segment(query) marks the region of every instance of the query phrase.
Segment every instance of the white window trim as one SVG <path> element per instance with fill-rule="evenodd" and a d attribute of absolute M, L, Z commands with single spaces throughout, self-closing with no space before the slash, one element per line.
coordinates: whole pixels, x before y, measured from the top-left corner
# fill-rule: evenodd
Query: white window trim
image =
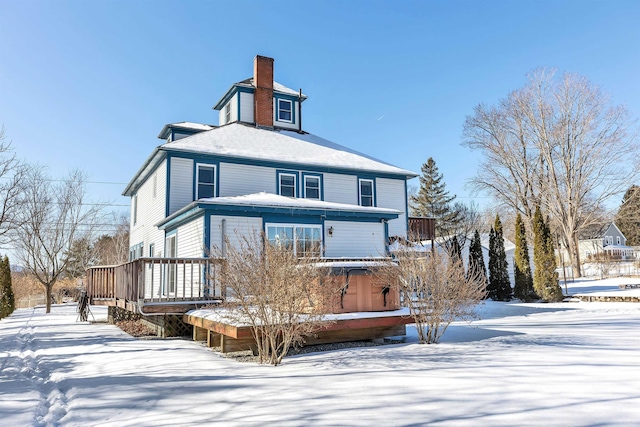
<path fill-rule="evenodd" d="M 618 245 L 621 245 L 621 238 L 620 236 L 616 236 L 616 240 Z"/>
<path fill-rule="evenodd" d="M 132 222 L 134 226 L 137 225 L 138 209 L 137 210 L 138 205 L 137 200 L 137 194 L 132 195 Z"/>
<path fill-rule="evenodd" d="M 177 288 L 177 269 L 175 264 L 170 264 L 165 266 L 164 281 L 163 279 L 162 294 L 164 296 L 168 296 L 175 295 Z M 173 233 L 165 237 L 164 254 L 167 258 L 177 257 L 178 246 L 177 245 L 177 233 Z M 171 238 L 174 241 L 173 246 L 175 253 L 173 254 L 167 254 L 168 242 Z M 173 290 L 170 289 L 170 277 L 173 277 Z"/>
<path fill-rule="evenodd" d="M 276 120 L 280 122 L 291 123 L 293 123 L 294 111 L 293 112 L 294 105 L 293 101 L 286 99 L 277 98 L 275 99 L 276 105 Z M 291 120 L 281 119 L 280 116 L 280 102 L 288 102 L 290 106 L 290 109 L 288 110 L 290 113 Z M 283 111 L 288 111 L 284 109 L 283 109 Z"/>
<path fill-rule="evenodd" d="M 314 200 L 320 200 L 322 199 L 321 195 L 322 193 L 321 189 L 322 181 L 320 177 L 321 176 L 313 175 L 305 175 L 303 184 L 304 198 L 308 198 L 307 195 L 307 179 L 316 179 L 318 182 L 318 198 L 316 199 L 311 199 Z"/>
<path fill-rule="evenodd" d="M 297 174 L 291 173 L 284 173 L 284 172 L 278 174 L 278 194 L 282 196 L 282 177 L 285 176 L 293 177 L 294 181 L 293 186 L 294 190 L 294 194 L 293 197 L 297 199 Z M 286 196 L 284 197 L 288 197 L 290 196 Z"/>
<path fill-rule="evenodd" d="M 152 197 L 155 199 L 157 196 L 157 171 L 153 176 L 153 184 Z"/>
<path fill-rule="evenodd" d="M 196 177 L 195 184 L 196 188 L 195 189 L 195 200 L 199 200 L 199 171 L 200 167 L 207 167 L 213 169 L 213 197 L 216 197 L 217 181 L 217 168 L 215 164 L 200 163 L 196 163 Z"/>
<path fill-rule="evenodd" d="M 371 196 L 370 196 L 372 201 L 371 206 L 367 206 L 368 207 L 375 207 L 375 197 L 374 180 L 372 179 L 358 179 L 358 201 L 360 206 L 365 206 L 365 205 L 362 204 L 362 183 L 365 182 L 370 182 L 371 184 Z"/>
<path fill-rule="evenodd" d="M 319 230 L 320 242 L 320 254 L 324 253 L 323 252 L 323 243 L 322 225 L 318 224 L 313 224 L 279 223 L 265 223 L 265 230 L 268 240 L 268 233 L 269 227 L 292 227 L 293 229 L 294 240 L 293 244 L 294 254 L 297 255 L 297 244 L 296 228 L 315 228 Z"/>

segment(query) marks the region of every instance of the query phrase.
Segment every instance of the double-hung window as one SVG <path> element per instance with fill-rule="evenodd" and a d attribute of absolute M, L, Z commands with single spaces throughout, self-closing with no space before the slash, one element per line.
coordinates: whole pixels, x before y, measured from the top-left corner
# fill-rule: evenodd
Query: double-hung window
<path fill-rule="evenodd" d="M 197 187 L 196 200 L 204 198 L 208 198 L 215 197 L 215 183 L 216 171 L 214 165 L 197 164 Z"/>
<path fill-rule="evenodd" d="M 267 224 L 267 235 L 268 239 L 271 244 L 280 248 L 285 248 L 289 250 L 293 250 L 294 254 L 299 257 L 308 256 L 320 256 L 322 247 L 321 226 L 317 225 L 276 224 Z"/>
<path fill-rule="evenodd" d="M 226 104 L 225 109 L 225 123 L 230 123 L 231 121 L 231 101 L 230 101 Z"/>
<path fill-rule="evenodd" d="M 359 179 L 359 201 L 361 206 L 366 206 L 370 207 L 374 206 L 373 180 L 367 179 Z"/>
<path fill-rule="evenodd" d="M 310 199 L 315 199 L 320 200 L 320 177 L 316 176 L 304 176 L 304 197 Z"/>
<path fill-rule="evenodd" d="M 296 174 L 282 173 L 279 176 L 279 193 L 281 196 L 292 197 L 296 197 Z"/>
<path fill-rule="evenodd" d="M 278 121 L 292 122 L 292 101 L 288 100 L 278 99 Z"/>

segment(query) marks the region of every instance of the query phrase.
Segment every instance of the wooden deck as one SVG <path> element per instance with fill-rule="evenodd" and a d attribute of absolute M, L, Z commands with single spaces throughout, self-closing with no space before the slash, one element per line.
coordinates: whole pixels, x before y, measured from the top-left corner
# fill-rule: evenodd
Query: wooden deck
<path fill-rule="evenodd" d="M 411 317 L 404 315 L 389 315 L 385 315 L 362 318 L 337 320 L 311 337 L 305 338 L 305 345 L 309 345 L 378 339 L 391 336 L 401 336 L 406 334 L 406 325 L 414 322 Z M 188 314 L 183 315 L 184 322 L 194 326 L 193 339 L 199 341 L 207 341 L 208 347 L 220 347 L 222 353 L 238 351 L 255 350 L 255 343 L 250 326 L 237 326 Z"/>
<path fill-rule="evenodd" d="M 221 260 L 210 258 L 140 258 L 133 261 L 115 266 L 97 266 L 87 269 L 87 294 L 92 305 L 116 306 L 127 310 L 144 314 L 181 314 L 189 310 L 205 304 L 220 302 L 224 296 L 224 289 L 216 282 L 217 270 Z"/>

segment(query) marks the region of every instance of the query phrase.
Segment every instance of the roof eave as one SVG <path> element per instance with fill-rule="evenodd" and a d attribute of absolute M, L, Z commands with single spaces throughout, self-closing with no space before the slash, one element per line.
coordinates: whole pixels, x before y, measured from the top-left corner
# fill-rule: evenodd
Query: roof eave
<path fill-rule="evenodd" d="M 147 159 L 133 177 L 127 185 L 124 190 L 122 194 L 124 196 L 132 196 L 136 186 L 138 179 L 144 172 L 149 165 L 157 156 L 159 152 L 165 151 L 161 146 L 155 148 Z M 164 154 L 163 153 L 159 159 L 160 161 Z"/>

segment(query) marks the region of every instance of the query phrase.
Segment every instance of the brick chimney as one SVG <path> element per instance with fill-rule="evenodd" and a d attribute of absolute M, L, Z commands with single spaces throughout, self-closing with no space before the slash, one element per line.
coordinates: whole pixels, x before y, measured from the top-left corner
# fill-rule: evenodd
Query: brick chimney
<path fill-rule="evenodd" d="M 273 127 L 273 65 L 274 59 L 257 55 L 254 60 L 254 83 L 255 87 L 254 104 L 254 117 L 257 126 L 268 127 Z"/>

